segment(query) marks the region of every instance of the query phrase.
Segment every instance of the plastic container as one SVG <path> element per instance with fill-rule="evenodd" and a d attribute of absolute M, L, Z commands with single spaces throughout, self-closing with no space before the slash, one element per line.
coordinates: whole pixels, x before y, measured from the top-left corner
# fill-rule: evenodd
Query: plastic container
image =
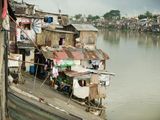
<path fill-rule="evenodd" d="M 30 74 L 33 74 L 31 75 L 35 74 L 35 66 L 33 65 L 31 66 L 30 67 L 30 71 L 29 69 Z"/>

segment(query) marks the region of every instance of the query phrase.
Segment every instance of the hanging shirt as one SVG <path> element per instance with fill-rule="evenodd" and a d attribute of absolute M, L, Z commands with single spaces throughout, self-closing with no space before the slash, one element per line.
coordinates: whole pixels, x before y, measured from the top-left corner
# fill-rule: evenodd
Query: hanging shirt
<path fill-rule="evenodd" d="M 59 74 L 58 71 L 58 69 L 54 67 L 52 69 L 52 74 L 54 78 L 57 78 Z"/>

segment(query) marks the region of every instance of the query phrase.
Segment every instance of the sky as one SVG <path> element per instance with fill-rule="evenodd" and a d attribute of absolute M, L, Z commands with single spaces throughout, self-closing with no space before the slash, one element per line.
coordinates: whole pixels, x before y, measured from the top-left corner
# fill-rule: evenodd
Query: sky
<path fill-rule="evenodd" d="M 142 14 L 146 12 L 146 11 L 150 11 L 153 13 L 160 14 L 160 0 L 24 0 L 24 2 L 32 3 L 36 4 L 38 8 L 43 10 L 47 12 L 58 12 L 58 9 L 61 9 L 62 13 L 68 14 L 72 16 L 73 15 L 80 13 L 84 15 L 88 15 L 89 14 L 102 16 L 107 12 L 108 12 L 113 9 L 117 9 L 121 11 L 122 15 L 127 17 L 132 16 L 137 16 L 138 14 Z M 15 0 L 18 1 L 22 1 L 20 0 Z"/>

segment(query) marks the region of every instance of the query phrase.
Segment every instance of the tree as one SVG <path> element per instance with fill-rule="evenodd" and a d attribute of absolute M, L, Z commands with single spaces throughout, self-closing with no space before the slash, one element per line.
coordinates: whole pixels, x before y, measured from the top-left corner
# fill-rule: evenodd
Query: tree
<path fill-rule="evenodd" d="M 76 19 L 80 19 L 82 16 L 82 14 L 76 14 L 75 17 Z"/>
<path fill-rule="evenodd" d="M 100 18 L 98 15 L 94 16 L 93 17 L 90 13 L 87 18 L 88 21 L 94 21 Z"/>
<path fill-rule="evenodd" d="M 151 12 L 147 11 L 145 13 L 138 16 L 139 19 L 150 18 L 154 18 L 156 16 L 153 16 Z"/>
<path fill-rule="evenodd" d="M 116 20 L 120 19 L 121 15 L 119 10 L 111 10 L 111 11 L 104 14 L 103 16 L 104 18 L 110 20 L 114 20 L 112 19 Z"/>
<path fill-rule="evenodd" d="M 145 12 L 147 13 L 143 14 L 148 18 L 152 18 L 152 13 L 148 11 Z"/>
<path fill-rule="evenodd" d="M 139 20 L 147 18 L 147 16 L 142 14 L 138 16 L 138 19 L 141 19 Z"/>

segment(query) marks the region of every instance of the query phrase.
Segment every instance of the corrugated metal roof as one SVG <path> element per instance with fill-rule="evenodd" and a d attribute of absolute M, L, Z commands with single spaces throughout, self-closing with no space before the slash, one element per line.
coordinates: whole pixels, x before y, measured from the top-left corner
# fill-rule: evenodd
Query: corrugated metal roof
<path fill-rule="evenodd" d="M 97 32 L 99 30 L 93 26 L 94 25 L 88 24 L 71 24 L 73 27 L 79 31 L 93 31 Z"/>
<path fill-rule="evenodd" d="M 74 34 L 74 32 L 62 30 L 56 30 L 47 28 L 43 28 L 44 30 L 52 32 L 64 33 L 69 34 Z"/>
<path fill-rule="evenodd" d="M 69 48 L 64 48 L 60 50 L 59 48 L 59 50 L 57 49 L 48 50 L 45 48 L 43 48 L 42 51 L 45 58 L 49 59 L 53 59 L 68 60 L 108 60 L 109 58 L 108 54 L 104 53 L 102 50 L 98 49 L 93 50 L 83 49 L 79 49 L 73 48 L 75 49 L 71 48 L 73 49 Z"/>

